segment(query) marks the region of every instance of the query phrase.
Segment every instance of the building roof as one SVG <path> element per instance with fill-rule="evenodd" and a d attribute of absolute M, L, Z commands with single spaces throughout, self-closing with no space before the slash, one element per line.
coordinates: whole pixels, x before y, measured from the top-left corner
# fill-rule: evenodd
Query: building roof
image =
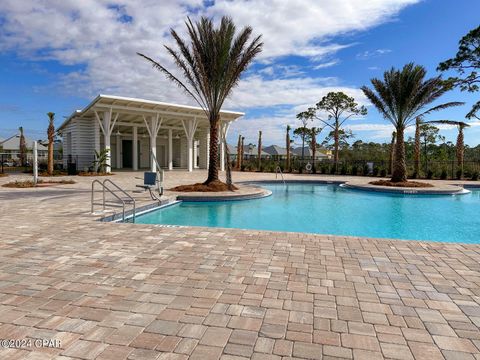
<path fill-rule="evenodd" d="M 263 148 L 263 151 L 270 155 L 277 155 L 282 156 L 287 154 L 287 149 L 279 146 L 277 145 L 273 145 Z"/>
<path fill-rule="evenodd" d="M 18 136 L 11 138 L 0 145 L 1 147 L 2 145 L 3 150 L 14 151 L 20 151 L 20 137 L 18 134 Z M 29 138 L 25 137 L 25 140 L 27 147 L 31 149 L 33 145 L 34 140 L 33 140 Z M 49 149 L 47 147 L 38 142 L 38 147 L 37 149 L 41 151 Z"/>
<path fill-rule="evenodd" d="M 293 149 L 292 148 L 292 153 L 297 156 L 301 156 L 302 154 L 302 147 L 298 147 Z M 310 156 L 311 158 L 312 154 L 313 156 L 311 148 L 306 146 L 304 148 L 304 155 L 306 156 Z M 328 157 L 327 155 L 322 152 L 317 148 L 316 154 L 316 158 L 325 157 L 325 158 Z"/>
<path fill-rule="evenodd" d="M 163 124 L 171 120 L 176 120 L 196 117 L 204 123 L 209 123 L 203 108 L 191 106 L 162 102 L 138 98 L 134 98 L 100 94 L 82 110 L 76 110 L 62 123 L 58 129 L 60 132 L 73 118 L 80 117 L 95 117 L 94 110 L 102 111 L 112 109 L 112 111 L 121 113 L 124 120 L 132 120 L 143 121 L 143 119 L 138 120 L 139 115 L 145 115 L 149 114 L 153 115 L 158 114 L 164 119 Z M 232 121 L 244 115 L 245 114 L 240 112 L 226 111 L 221 110 L 220 114 L 222 119 L 228 121 Z M 131 115 L 135 115 L 132 119 Z M 130 118 L 127 117 L 130 113 Z"/>

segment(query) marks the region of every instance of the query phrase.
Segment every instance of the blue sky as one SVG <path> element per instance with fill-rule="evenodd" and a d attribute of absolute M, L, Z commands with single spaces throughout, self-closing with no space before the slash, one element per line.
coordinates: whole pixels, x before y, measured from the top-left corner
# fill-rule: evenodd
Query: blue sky
<path fill-rule="evenodd" d="M 359 88 L 392 66 L 399 67 L 410 61 L 426 66 L 431 77 L 437 75 L 436 68 L 439 62 L 455 55 L 459 38 L 478 25 L 479 2 L 468 0 L 451 1 L 447 0 L 355 0 L 295 1 L 239 0 L 205 3 L 199 0 L 171 1 L 167 2 L 123 0 L 114 2 L 94 1 L 37 2 L 4 0 L 0 4 L 0 137 L 10 136 L 21 125 L 32 138 L 43 138 L 47 127 L 47 111 L 57 113 L 57 125 L 75 109 L 83 107 L 96 95 L 101 93 L 191 104 L 191 100 L 135 55 L 136 50 L 143 52 L 174 68 L 161 45 L 171 42 L 167 31 L 171 26 L 183 33 L 185 17 L 231 15 L 238 25 L 248 24 L 264 37 L 265 49 L 226 104 L 228 109 L 245 111 L 246 116 L 231 127 L 228 138 L 234 142 L 240 132 L 248 142 L 256 143 L 258 130 L 263 130 L 265 144 L 283 144 L 285 125 L 297 126 L 295 114 L 313 104 L 329 91 L 342 90 L 353 96 L 362 104 L 369 105 Z M 357 140 L 387 141 L 392 130 L 388 122 L 382 119 L 373 107 L 368 106 L 368 116 L 347 122 L 346 127 L 352 129 Z M 435 114 L 431 118 L 462 119 L 479 95 L 466 93 L 455 90 L 444 96 L 441 101 L 465 101 L 467 105 Z M 467 144 L 477 145 L 480 127 L 476 121 L 465 135 Z M 454 128 L 442 128 L 442 134 L 450 140 L 455 140 L 456 132 Z"/>

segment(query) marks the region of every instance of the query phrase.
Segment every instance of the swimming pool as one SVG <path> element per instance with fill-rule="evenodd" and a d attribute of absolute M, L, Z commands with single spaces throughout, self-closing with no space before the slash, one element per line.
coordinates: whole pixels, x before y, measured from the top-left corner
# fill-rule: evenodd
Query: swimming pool
<path fill-rule="evenodd" d="M 337 185 L 308 183 L 289 183 L 285 185 L 268 183 L 260 185 L 272 191 L 272 195 L 263 199 L 223 202 L 184 202 L 137 217 L 136 223 L 218 227 L 296 232 L 373 237 L 472 243 L 480 243 L 480 218 L 478 214 L 480 202 L 480 191 L 475 190 L 465 195 L 406 195 L 369 192 L 345 189 Z"/>

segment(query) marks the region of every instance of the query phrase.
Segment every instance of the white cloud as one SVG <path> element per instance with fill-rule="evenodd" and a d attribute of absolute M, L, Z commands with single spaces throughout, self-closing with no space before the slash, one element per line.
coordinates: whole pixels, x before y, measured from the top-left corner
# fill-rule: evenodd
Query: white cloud
<path fill-rule="evenodd" d="M 339 59 L 335 59 L 330 61 L 322 63 L 321 63 L 313 67 L 314 70 L 316 70 L 331 67 L 338 64 L 340 61 Z"/>
<path fill-rule="evenodd" d="M 334 35 L 364 30 L 390 20 L 403 8 L 420 0 L 326 0 L 321 2 L 310 0 L 299 0 L 294 3 L 277 0 L 237 0 L 216 2 L 206 8 L 201 0 L 153 1 L 117 0 L 114 7 L 108 0 L 67 0 L 59 2 L 54 0 L 34 1 L 3 0 L 0 4 L 2 23 L 0 30 L 0 51 L 13 51 L 22 57 L 31 60 L 54 60 L 66 65 L 81 65 L 83 70 L 66 73 L 58 84 L 62 90 L 82 96 L 90 97 L 101 92 L 191 103 L 191 101 L 134 53 L 140 51 L 152 56 L 170 67 L 174 67 L 162 45 L 171 42 L 168 30 L 174 28 L 184 35 L 184 21 L 189 14 L 194 18 L 203 14 L 211 16 L 231 15 L 239 26 L 248 24 L 252 26 L 256 34 L 262 34 L 265 47 L 260 59 L 266 61 L 289 55 L 306 57 L 313 61 L 318 61 L 349 45 L 329 42 Z M 285 86 L 275 93 L 282 96 L 276 102 L 290 102 L 298 91 L 290 82 L 248 77 L 239 93 L 245 92 L 245 84 L 261 83 L 268 89 L 279 86 Z M 257 94 L 245 95 L 238 103 L 245 108 L 258 105 Z M 285 77 L 301 76 L 301 69 L 296 73 L 285 74 Z M 311 85 L 312 79 L 304 79 L 304 86 Z"/>
<path fill-rule="evenodd" d="M 373 58 L 376 58 L 389 53 L 392 51 L 389 49 L 377 49 L 375 50 L 367 50 L 363 52 L 357 54 L 356 57 L 359 60 L 365 60 Z"/>

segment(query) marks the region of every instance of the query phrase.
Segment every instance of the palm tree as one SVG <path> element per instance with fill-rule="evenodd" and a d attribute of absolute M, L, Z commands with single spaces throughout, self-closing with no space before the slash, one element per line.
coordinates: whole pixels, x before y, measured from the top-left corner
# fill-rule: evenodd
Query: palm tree
<path fill-rule="evenodd" d="M 464 134 L 463 132 L 465 128 L 470 126 L 469 124 L 462 121 L 444 120 L 437 120 L 433 121 L 429 121 L 428 123 L 440 124 L 453 125 L 457 127 L 458 133 L 456 143 L 456 149 L 457 165 L 460 179 L 463 175 L 464 165 Z"/>
<path fill-rule="evenodd" d="M 22 167 L 26 165 L 26 156 L 27 150 L 26 143 L 26 139 L 25 139 L 23 127 L 19 127 L 20 136 L 19 141 L 20 158 L 20 162 Z"/>
<path fill-rule="evenodd" d="M 263 44 L 259 35 L 250 41 L 253 29 L 248 26 L 244 28 L 237 34 L 235 25 L 230 17 L 223 16 L 219 26 L 215 28 L 212 19 L 204 17 L 194 24 L 189 17 L 186 22 L 189 38 L 188 40 L 182 40 L 175 30 L 171 28 L 170 32 L 176 43 L 178 50 L 165 46 L 177 66 L 183 74 L 184 82 L 158 62 L 143 54 L 137 53 L 144 58 L 192 97 L 206 113 L 210 124 L 210 146 L 208 176 L 204 184 L 209 185 L 215 182 L 219 182 L 218 174 L 219 162 L 219 136 L 220 111 L 226 98 L 230 95 L 233 88 L 238 84 L 241 75 L 257 55 L 261 52 Z"/>
<path fill-rule="evenodd" d="M 286 170 L 289 171 L 290 171 L 290 142 L 291 144 L 290 137 L 290 132 L 291 128 L 290 125 L 287 125 L 286 132 Z"/>
<path fill-rule="evenodd" d="M 395 144 L 396 134 L 395 130 L 394 132 L 393 130 L 392 135 L 390 149 L 390 159 L 389 172 L 391 175 L 393 170 L 394 164 Z"/>
<path fill-rule="evenodd" d="M 258 171 L 260 171 L 261 167 L 261 162 L 262 144 L 262 131 L 259 131 L 258 146 Z"/>
<path fill-rule="evenodd" d="M 47 130 L 48 142 L 48 155 L 47 172 L 49 176 L 53 175 L 54 165 L 54 148 L 53 150 L 55 133 L 54 120 L 55 113 L 51 112 L 48 112 L 47 115 L 49 118 L 49 125 Z"/>
<path fill-rule="evenodd" d="M 241 138 L 240 147 L 240 165 L 239 170 L 242 170 L 243 163 L 244 157 L 244 141 L 245 137 L 242 136 Z"/>
<path fill-rule="evenodd" d="M 414 143 L 414 173 L 416 177 L 420 177 L 420 153 L 421 151 L 420 146 L 421 148 L 420 139 L 420 133 L 422 121 L 421 117 L 420 116 L 416 118 L 415 138 Z"/>
<path fill-rule="evenodd" d="M 241 142 L 242 137 L 243 136 L 239 135 L 237 145 L 237 159 L 236 166 L 237 170 L 240 170 L 242 161 L 242 156 L 240 156 L 241 150 Z"/>
<path fill-rule="evenodd" d="M 365 95 L 383 116 L 384 118 L 389 120 L 394 126 L 396 131 L 396 142 L 394 168 L 392 173 L 391 182 L 403 182 L 407 181 L 407 174 L 405 156 L 404 131 L 418 116 L 422 116 L 428 113 L 449 107 L 464 104 L 459 102 L 450 102 L 438 105 L 426 110 L 424 108 L 439 98 L 450 89 L 440 77 L 425 79 L 426 73 L 426 69 L 422 66 L 409 63 L 400 70 L 393 68 L 385 72 L 383 80 L 375 78 L 370 80 L 374 88 L 373 90 L 365 86 L 361 88 Z"/>
<path fill-rule="evenodd" d="M 313 127 L 309 129 L 307 137 L 308 137 L 308 141 L 312 152 L 312 164 L 313 162 L 312 170 L 314 174 L 316 172 L 315 161 L 316 151 L 317 145 L 316 136 L 322 132 L 323 128 L 319 128 Z"/>

